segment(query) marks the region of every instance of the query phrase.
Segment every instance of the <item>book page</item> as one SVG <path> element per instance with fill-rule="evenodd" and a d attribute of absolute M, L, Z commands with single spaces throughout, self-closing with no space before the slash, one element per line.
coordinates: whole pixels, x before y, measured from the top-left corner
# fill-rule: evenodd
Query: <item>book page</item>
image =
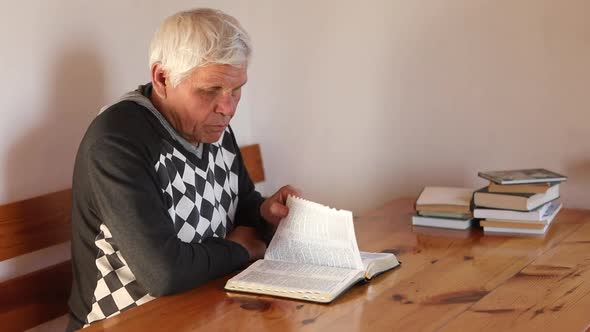
<path fill-rule="evenodd" d="M 471 198 L 474 190 L 471 188 L 447 187 L 425 187 L 418 198 L 416 203 L 418 206 L 423 205 L 445 205 L 464 206 L 469 207 L 471 202 Z"/>
<path fill-rule="evenodd" d="M 287 205 L 290 210 L 288 216 L 282 220 L 265 254 L 265 259 L 270 260 L 345 268 L 358 270 L 362 270 L 363 266 L 356 240 L 352 215 L 351 211 L 338 210 L 305 200 L 289 196 L 287 200 Z"/>
<path fill-rule="evenodd" d="M 399 265 L 399 262 L 393 253 L 381 253 L 361 252 L 361 256 L 365 270 L 364 278 L 370 279 L 376 275 L 395 267 Z"/>
<path fill-rule="evenodd" d="M 228 283 L 228 287 L 234 289 L 247 288 L 269 291 L 277 290 L 298 292 L 303 293 L 328 294 L 335 294 L 345 288 L 359 278 L 363 271 L 340 268 L 323 266 L 291 263 L 268 260 L 259 260 L 248 268 L 233 278 Z"/>
<path fill-rule="evenodd" d="M 363 265 L 366 271 L 370 263 L 376 260 L 386 258 L 392 254 L 388 253 L 379 253 L 365 252 L 361 251 L 360 253 Z"/>

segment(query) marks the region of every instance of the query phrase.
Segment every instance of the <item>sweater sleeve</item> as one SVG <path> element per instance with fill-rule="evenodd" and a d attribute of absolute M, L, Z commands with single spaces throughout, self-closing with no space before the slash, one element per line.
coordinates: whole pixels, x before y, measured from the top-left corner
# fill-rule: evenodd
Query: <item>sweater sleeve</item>
<path fill-rule="evenodd" d="M 92 145 L 85 159 L 89 189 L 90 205 L 99 219 L 109 228 L 115 242 L 136 278 L 148 291 L 152 296 L 160 296 L 179 292 L 191 288 L 244 266 L 249 260 L 249 255 L 245 248 L 234 242 L 219 238 L 210 237 L 200 243 L 186 243 L 178 239 L 162 199 L 161 190 L 157 185 L 154 172 L 144 151 L 138 146 L 124 137 L 109 135 Z"/>

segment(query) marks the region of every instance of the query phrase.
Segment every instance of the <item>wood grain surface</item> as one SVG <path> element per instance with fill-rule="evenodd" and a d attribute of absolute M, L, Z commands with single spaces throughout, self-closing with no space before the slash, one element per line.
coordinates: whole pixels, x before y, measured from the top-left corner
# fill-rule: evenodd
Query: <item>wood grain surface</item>
<path fill-rule="evenodd" d="M 179 295 L 162 297 L 90 326 L 87 331 L 194 331 L 198 330 L 237 331 L 480 331 L 585 331 L 590 323 L 590 211 L 565 209 L 560 212 L 545 237 L 484 236 L 480 229 L 465 232 L 411 227 L 414 199 L 398 199 L 355 219 L 355 228 L 360 250 L 394 252 L 402 263 L 400 267 L 379 276 L 369 283 L 357 285 L 330 304 L 319 304 L 263 296 L 245 295 L 226 292 L 222 288 L 228 277 L 215 280 L 201 287 Z"/>
<path fill-rule="evenodd" d="M 71 240 L 71 188 L 57 192 L 0 206 L 0 261 L 1 261 Z"/>
<path fill-rule="evenodd" d="M 67 261 L 5 282 L 0 284 L 0 331 L 6 332 L 17 331 L 22 331 L 36 326 L 47 321 L 68 313 L 67 301 L 71 290 L 72 272 L 71 262 Z"/>

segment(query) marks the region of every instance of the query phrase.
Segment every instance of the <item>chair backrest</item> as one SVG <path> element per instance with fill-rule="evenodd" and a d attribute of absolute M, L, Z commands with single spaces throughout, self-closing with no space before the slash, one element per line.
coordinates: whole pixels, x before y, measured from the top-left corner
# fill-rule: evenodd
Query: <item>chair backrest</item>
<path fill-rule="evenodd" d="M 61 191 L 21 201 L 0 206 L 0 261 L 2 261 L 68 241 L 71 239 L 71 188 Z M 0 283 L 0 319 L 2 331 L 20 331 L 31 328 L 67 313 L 68 309 L 67 303 L 72 281 L 71 262 L 69 260 L 35 272 Z M 253 182 L 257 183 L 265 180 L 260 148 L 258 144 L 245 146 L 240 148 L 244 161 L 245 166 Z"/>
<path fill-rule="evenodd" d="M 251 180 L 255 183 L 261 182 L 265 180 L 265 175 L 262 161 L 262 157 L 259 143 L 252 145 L 242 146 L 240 149 L 244 162 L 246 168 L 250 176 Z"/>
<path fill-rule="evenodd" d="M 14 203 L 7 204 L 0 207 L 0 262 L 5 260 L 68 241 L 71 237 L 71 188 L 57 192 Z M 71 263 L 68 261 L 19 277 L 7 281 L 0 284 L 0 320 L 3 331 L 20 331 L 33 327 L 67 313 L 67 300 L 71 286 Z"/>

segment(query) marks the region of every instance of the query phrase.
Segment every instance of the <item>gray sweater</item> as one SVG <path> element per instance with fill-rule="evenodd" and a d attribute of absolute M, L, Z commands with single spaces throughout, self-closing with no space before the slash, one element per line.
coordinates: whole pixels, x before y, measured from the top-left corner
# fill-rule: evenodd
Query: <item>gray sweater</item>
<path fill-rule="evenodd" d="M 69 329 L 74 329 L 111 316 L 160 296 L 187 290 L 244 266 L 249 260 L 248 251 L 238 244 L 224 239 L 234 226 L 240 225 L 262 228 L 266 225 L 260 215 L 259 209 L 263 199 L 256 190 L 246 171 L 233 133 L 229 127 L 218 143 L 191 145 L 178 134 L 153 106 L 148 97 L 152 88 L 147 84 L 101 112 L 88 128 L 77 153 L 73 178 L 72 237 L 72 255 L 74 282 L 69 303 L 71 318 Z"/>

